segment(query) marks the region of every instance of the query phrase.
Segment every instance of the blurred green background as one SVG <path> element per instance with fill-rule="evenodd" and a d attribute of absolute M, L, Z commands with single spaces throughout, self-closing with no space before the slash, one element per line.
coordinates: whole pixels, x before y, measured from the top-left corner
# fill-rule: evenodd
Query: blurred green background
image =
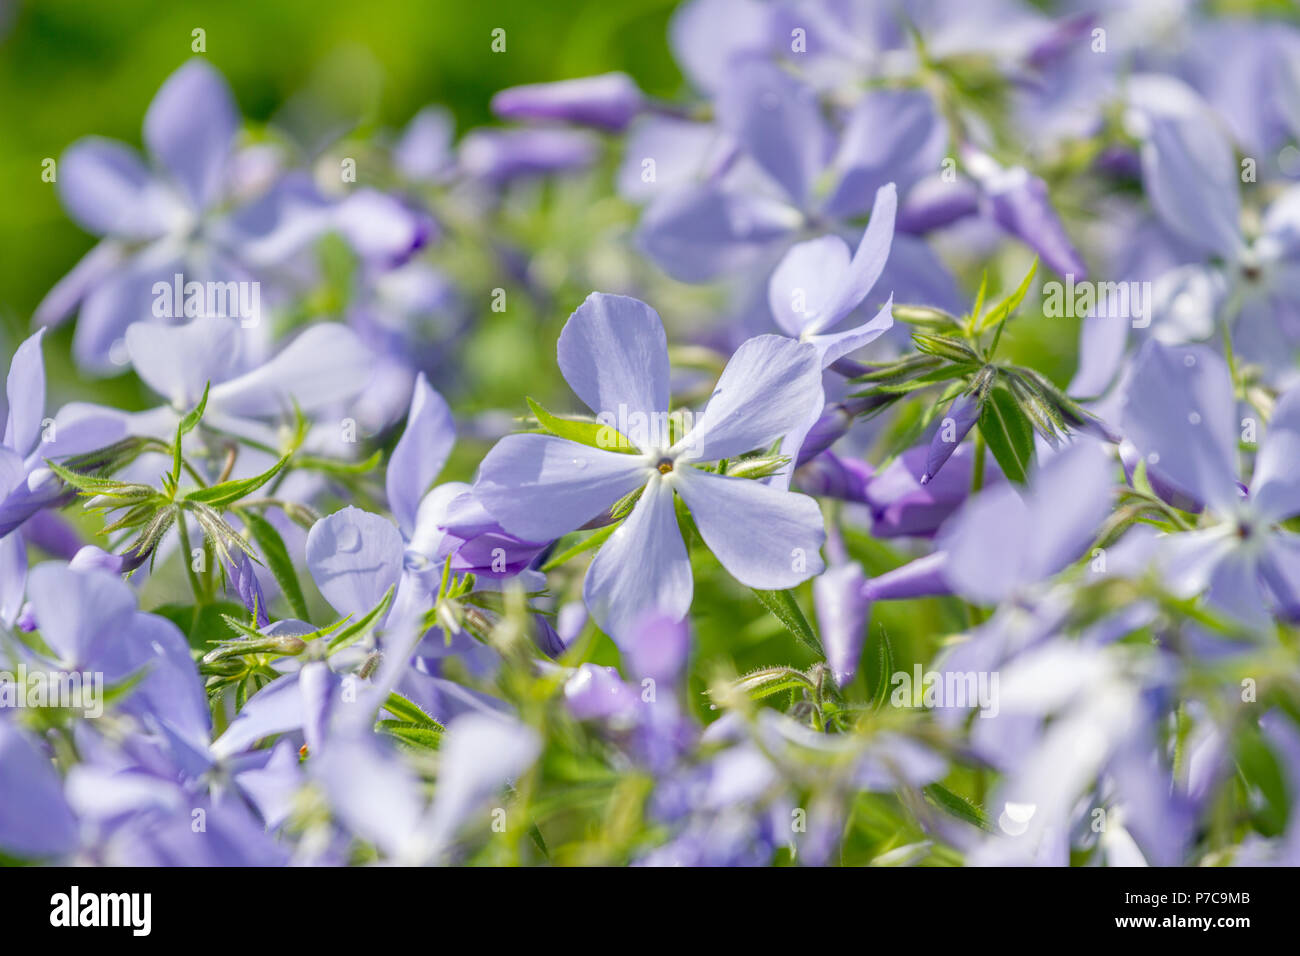
<path fill-rule="evenodd" d="M 32 309 L 95 241 L 70 221 L 61 208 L 54 185 L 40 180 L 42 159 L 59 156 L 78 137 L 96 133 L 140 146 L 143 113 L 162 81 L 191 55 L 192 30 L 206 30 L 206 57 L 228 77 L 246 120 L 265 123 L 317 76 L 363 104 L 371 124 L 397 129 L 425 104 L 442 103 L 455 113 L 460 131 L 492 120 L 487 106 L 494 91 L 514 84 L 561 79 L 618 69 L 632 74 L 650 94 L 672 95 L 680 88 L 681 77 L 668 51 L 665 28 L 675 0 L 285 0 L 199 0 L 193 2 L 50 0 L 0 1 L 0 175 L 7 186 L 0 221 L 0 309 L 7 353 L 28 330 Z M 507 52 L 491 53 L 491 31 L 499 27 L 507 30 Z"/>

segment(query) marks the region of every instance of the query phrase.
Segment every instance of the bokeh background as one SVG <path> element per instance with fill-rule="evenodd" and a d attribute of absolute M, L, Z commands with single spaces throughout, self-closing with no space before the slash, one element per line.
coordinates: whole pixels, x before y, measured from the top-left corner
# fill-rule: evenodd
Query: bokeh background
<path fill-rule="evenodd" d="M 648 93 L 669 96 L 679 93 L 682 80 L 667 47 L 666 28 L 674 0 L 366 0 L 199 0 L 193 2 L 50 0 L 0 1 L 0 180 L 7 184 L 0 214 L 0 341 L 6 355 L 29 331 L 31 313 L 43 296 L 94 243 L 61 209 L 54 184 L 41 181 L 41 163 L 84 135 L 103 135 L 140 147 L 142 116 L 162 81 L 191 56 L 192 30 L 206 30 L 206 57 L 227 76 L 249 126 L 274 122 L 291 126 L 307 99 L 323 97 L 356 123 L 356 133 L 402 127 L 422 106 L 440 102 L 456 115 L 459 131 L 494 121 L 488 108 L 492 93 L 507 86 L 621 70 L 631 74 Z M 66 357 L 70 328 L 63 328 L 45 349 L 54 383 L 71 397 L 106 399 L 129 385 L 104 381 L 82 390 Z M 507 31 L 507 54 L 491 53 L 491 31 L 499 26 Z"/>

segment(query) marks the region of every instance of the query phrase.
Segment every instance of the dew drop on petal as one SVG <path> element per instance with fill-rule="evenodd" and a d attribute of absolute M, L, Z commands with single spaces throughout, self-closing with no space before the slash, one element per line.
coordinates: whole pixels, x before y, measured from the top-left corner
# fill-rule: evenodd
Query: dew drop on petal
<path fill-rule="evenodd" d="M 340 527 L 336 535 L 335 542 L 336 550 L 342 552 L 353 553 L 359 550 L 361 545 L 361 534 L 358 528 L 351 524 Z"/>
<path fill-rule="evenodd" d="M 1188 416 L 1188 421 L 1193 425 L 1197 425 L 1201 423 L 1201 417 L 1197 411 L 1191 411 Z"/>

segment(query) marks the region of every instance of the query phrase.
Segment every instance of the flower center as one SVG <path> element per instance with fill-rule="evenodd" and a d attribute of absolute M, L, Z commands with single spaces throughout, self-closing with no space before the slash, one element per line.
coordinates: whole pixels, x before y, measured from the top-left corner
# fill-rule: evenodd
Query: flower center
<path fill-rule="evenodd" d="M 661 474 L 668 474 L 672 472 L 674 468 L 672 459 L 667 457 L 663 457 L 658 462 L 656 467 Z"/>

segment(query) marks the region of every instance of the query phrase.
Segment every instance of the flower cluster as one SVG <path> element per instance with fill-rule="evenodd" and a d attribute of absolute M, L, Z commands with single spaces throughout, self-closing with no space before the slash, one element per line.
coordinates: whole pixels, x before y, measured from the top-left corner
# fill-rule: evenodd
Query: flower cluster
<path fill-rule="evenodd" d="M 57 192 L 70 218 L 99 240 L 40 303 L 9 364 L 0 463 L 0 862 L 123 864 L 1158 865 L 1300 863 L 1300 40 L 1294 22 L 1221 18 L 1195 4 L 1068 3 L 1057 13 L 1015 0 L 688 0 L 672 13 L 668 39 L 686 82 L 672 100 L 649 95 L 623 72 L 510 88 L 491 99 L 500 124 L 457 134 L 449 112 L 430 105 L 399 131 L 346 130 L 307 145 L 277 127 L 250 129 L 224 76 L 201 55 L 167 76 L 143 115 L 143 151 L 95 136 L 72 143 L 57 162 Z M 89 389 L 137 401 L 69 402 L 45 359 L 62 348 Z"/>

